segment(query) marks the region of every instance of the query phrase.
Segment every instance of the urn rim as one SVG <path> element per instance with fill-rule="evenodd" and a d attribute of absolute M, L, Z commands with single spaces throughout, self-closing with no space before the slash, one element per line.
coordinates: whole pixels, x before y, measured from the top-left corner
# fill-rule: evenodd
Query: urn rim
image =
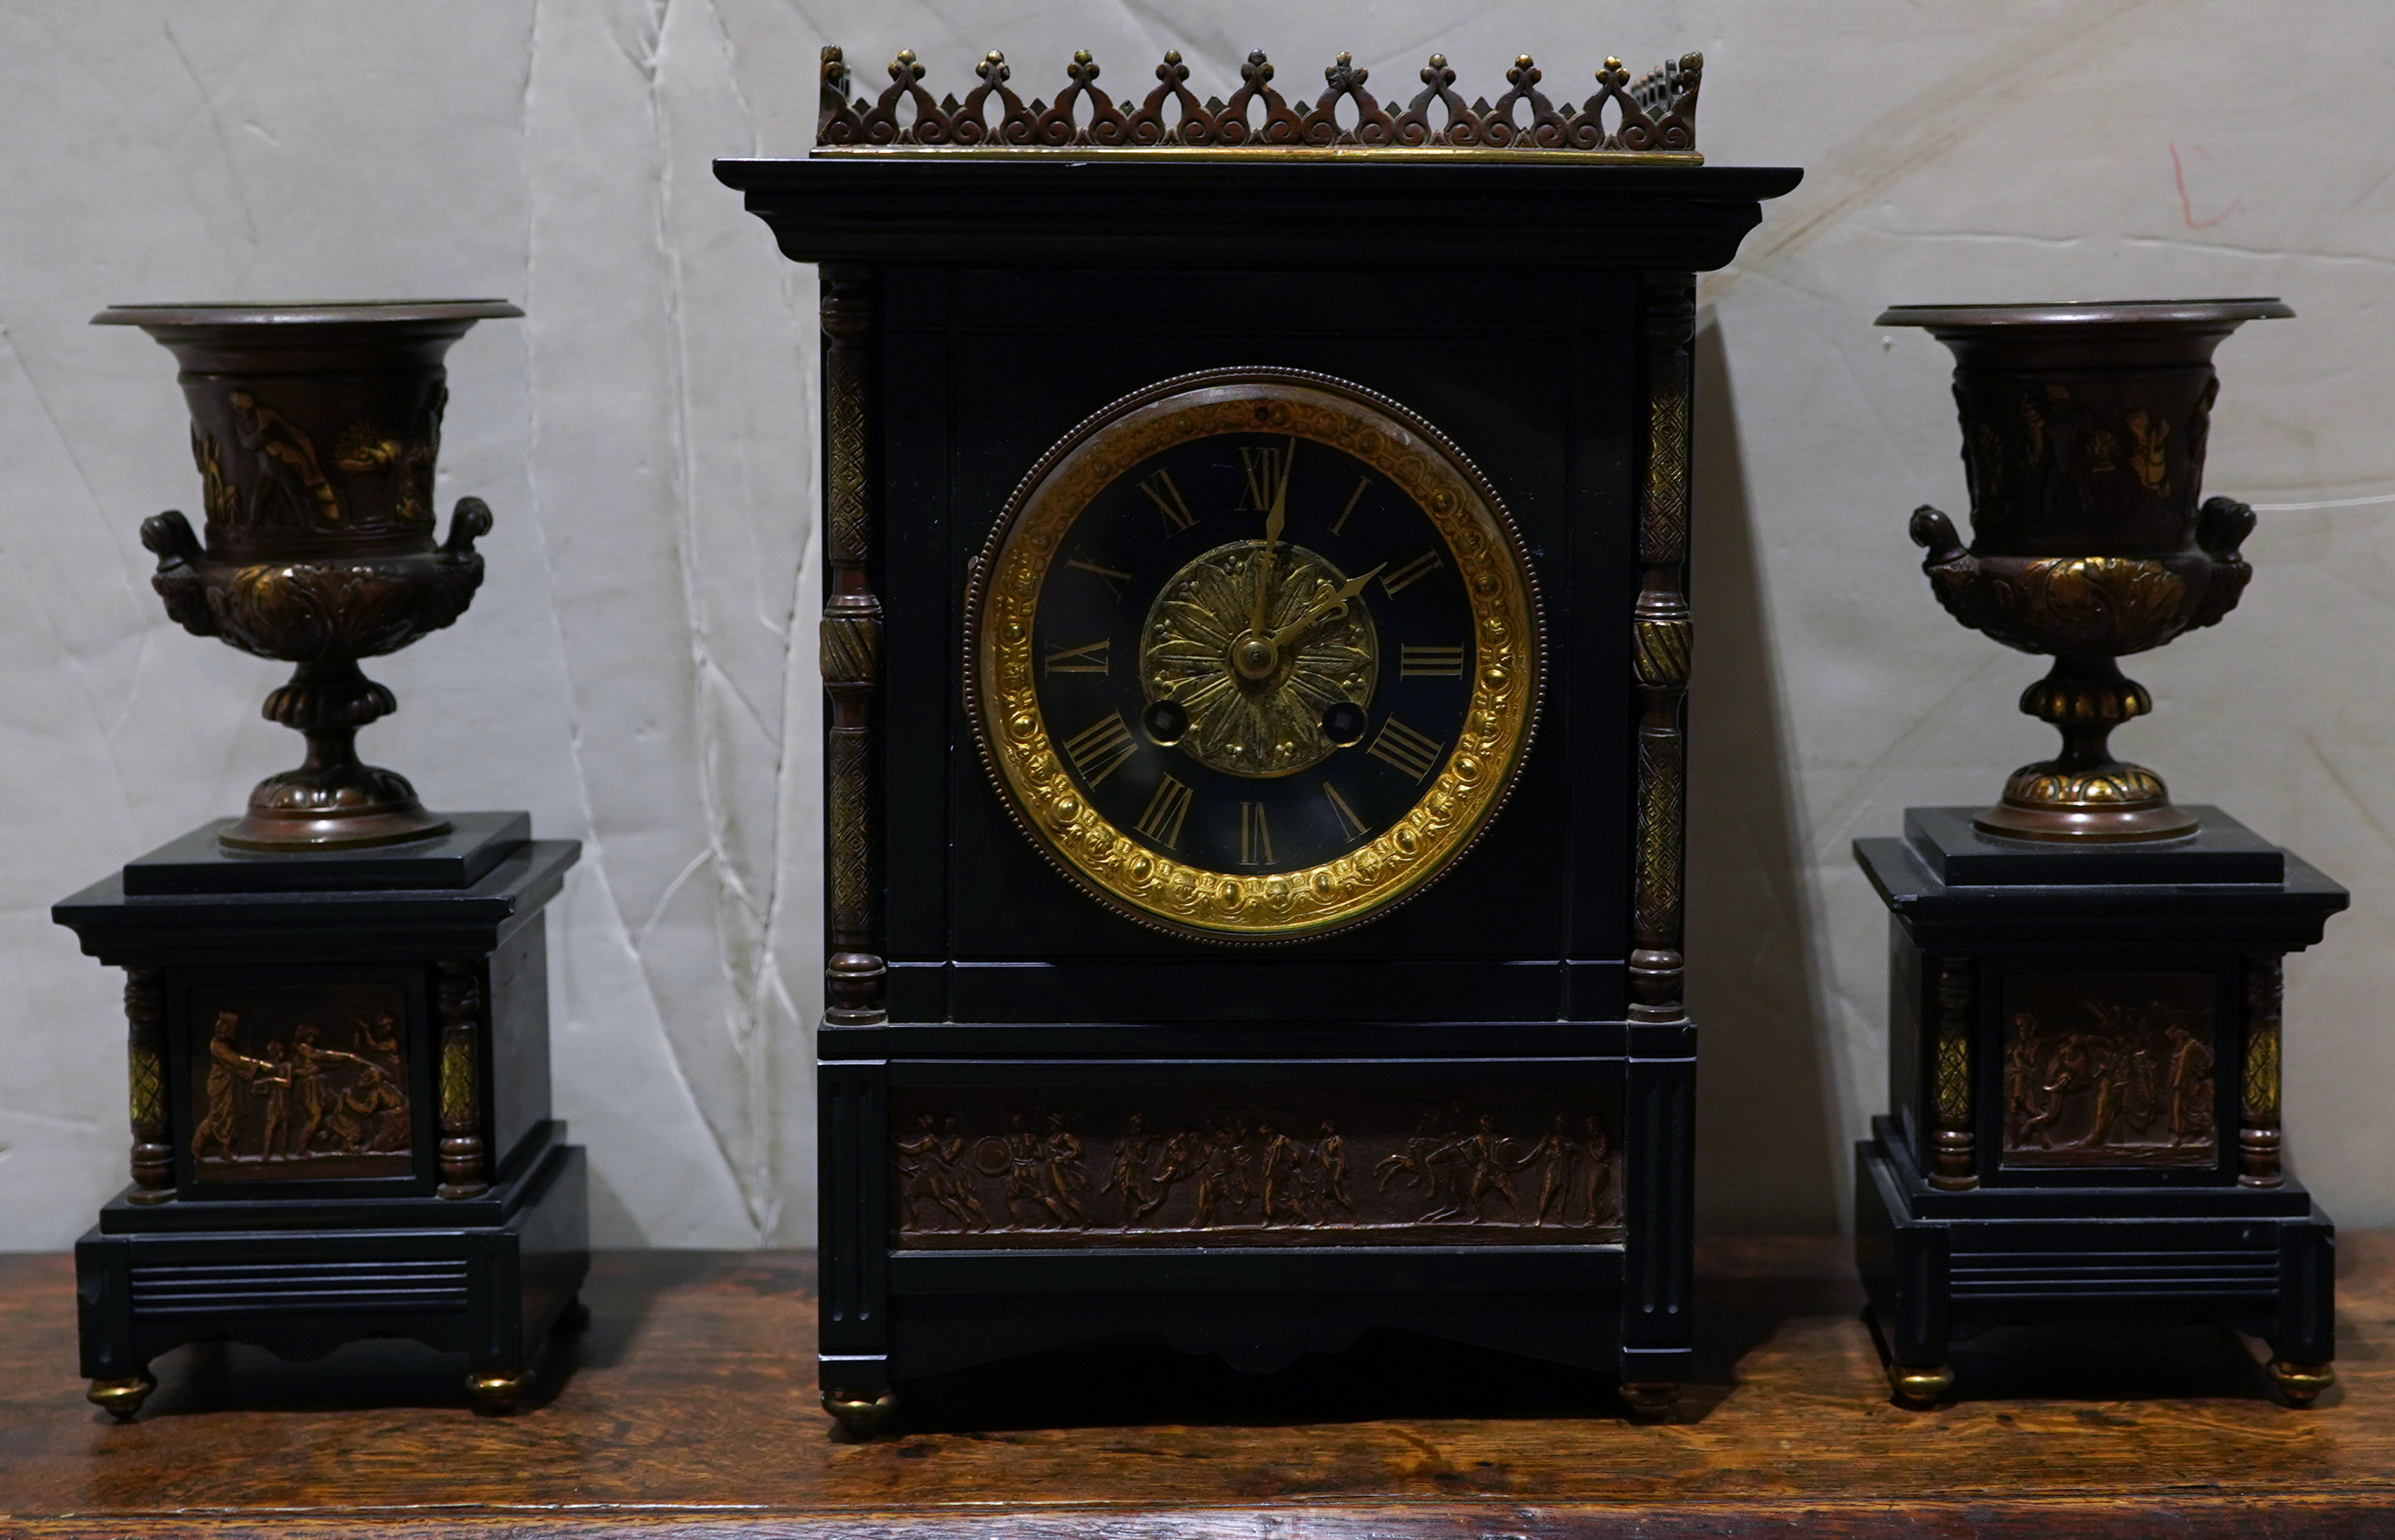
<path fill-rule="evenodd" d="M 511 301 L 496 299 L 457 299 L 338 300 L 115 304 L 92 315 L 90 324 L 137 325 L 141 327 L 369 325 L 462 322 L 522 317 L 526 313 Z"/>
<path fill-rule="evenodd" d="M 2197 299 L 2087 300 L 1997 303 L 1907 304 L 1888 307 L 1872 322 L 1875 326 L 1921 326 L 1935 331 L 1987 331 L 2017 327 L 2221 325 L 2261 319 L 2293 318 L 2296 312 L 2278 297 L 2228 297 Z"/>

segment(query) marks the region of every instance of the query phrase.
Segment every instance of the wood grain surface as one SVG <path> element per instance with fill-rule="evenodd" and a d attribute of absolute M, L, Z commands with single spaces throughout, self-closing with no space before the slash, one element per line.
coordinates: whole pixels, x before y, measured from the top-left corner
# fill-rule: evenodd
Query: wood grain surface
<path fill-rule="evenodd" d="M 2341 1384 L 2308 1413 L 2275 1404 L 2246 1344 L 2216 1327 L 1991 1334 L 1957 1359 L 1959 1400 L 1927 1414 L 1891 1405 L 1841 1241 L 1716 1241 L 1701 1251 L 1698 1382 L 1667 1424 L 1625 1422 L 1601 1378 L 1407 1340 L 1380 1340 L 1258 1380 L 1152 1350 L 1045 1358 L 946 1382 L 916 1396 L 910 1426 L 869 1443 L 842 1442 L 815 1405 L 814 1268 L 808 1254 L 615 1253 L 598 1257 L 584 1294 L 595 1315 L 589 1333 L 552 1354 L 528 1409 L 509 1419 L 477 1418 L 465 1408 L 462 1361 L 399 1342 L 352 1345 L 313 1363 L 285 1364 L 246 1347 L 186 1348 L 157 1361 L 160 1387 L 137 1423 L 119 1427 L 85 1402 L 74 1367 L 74 1286 L 66 1256 L 0 1256 L 0 1531 L 38 1535 L 769 1535 L 1009 1540 L 1201 1535 L 1277 1540 L 1565 1535 L 2387 1535 L 2395 1531 L 2395 1236 L 2348 1234 L 2340 1294 Z"/>

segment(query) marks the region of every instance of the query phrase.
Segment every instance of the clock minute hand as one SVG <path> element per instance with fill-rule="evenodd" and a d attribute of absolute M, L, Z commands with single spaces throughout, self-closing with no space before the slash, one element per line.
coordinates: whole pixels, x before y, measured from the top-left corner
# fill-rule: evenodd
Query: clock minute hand
<path fill-rule="evenodd" d="M 1275 647 L 1283 646 L 1335 614 L 1343 616 L 1349 603 L 1359 595 L 1365 587 L 1386 567 L 1385 562 L 1343 585 L 1331 595 L 1311 606 L 1291 622 L 1272 633 L 1269 639 Z"/>
<path fill-rule="evenodd" d="M 1269 617 L 1275 550 L 1285 528 L 1288 477 L 1285 470 L 1277 485 L 1264 532 L 1264 546 L 1259 559 L 1250 632 L 1260 637 L 1265 635 Z M 1293 438 L 1289 452 L 1293 458 Z"/>

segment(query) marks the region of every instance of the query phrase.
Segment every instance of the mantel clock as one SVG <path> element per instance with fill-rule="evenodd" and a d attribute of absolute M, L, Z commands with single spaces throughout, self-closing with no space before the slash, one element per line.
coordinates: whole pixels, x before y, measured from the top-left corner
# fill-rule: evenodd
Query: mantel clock
<path fill-rule="evenodd" d="M 1723 264 L 1796 171 L 1706 168 L 1694 148 L 1697 55 L 1638 80 L 1608 59 L 1585 101 L 1553 100 L 1524 57 L 1497 102 L 1465 101 L 1436 55 L 1409 102 L 1380 101 L 1343 54 L 1317 100 L 1284 97 L 1258 52 L 1228 100 L 1198 98 L 1171 53 L 1142 100 L 1110 98 L 1083 53 L 1052 101 L 1022 99 L 996 53 L 965 100 L 932 98 L 911 52 L 867 98 L 827 48 L 817 147 L 805 160 L 719 162 L 792 259 L 819 265 L 825 340 L 827 1002 L 819 1037 L 825 1404 L 853 1428 L 884 1420 L 912 1383 L 1044 1349 L 1142 1334 L 1261 1374 L 1387 1327 L 1617 1374 L 1634 1409 L 1669 1404 L 1687 1358 L 1694 1029 L 1684 1008 L 1681 917 L 1693 275 Z"/>

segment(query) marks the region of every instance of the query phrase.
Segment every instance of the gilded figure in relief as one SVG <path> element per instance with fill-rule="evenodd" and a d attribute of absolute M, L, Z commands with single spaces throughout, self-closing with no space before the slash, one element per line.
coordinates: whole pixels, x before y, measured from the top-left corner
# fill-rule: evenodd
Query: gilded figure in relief
<path fill-rule="evenodd" d="M 1352 1223 L 1357 1211 L 1345 1191 L 1346 1164 L 1345 1143 L 1332 1120 L 1325 1119 L 1320 1125 L 1319 1135 L 1315 1148 L 1315 1157 L 1318 1166 L 1323 1205 L 1322 1214 L 1326 1223 L 1330 1222 L 1330 1211 L 1333 1206 L 1344 1211 Z"/>
<path fill-rule="evenodd" d="M 192 1148 L 194 1158 L 205 1158 L 212 1146 L 229 1158 L 234 1154 L 242 1108 L 242 1092 L 245 1082 L 267 1066 L 261 1061 L 241 1053 L 234 1042 L 241 1017 L 233 1011 L 218 1013 L 207 1047 L 208 1064 L 205 1084 L 206 1112 L 192 1135 Z"/>

